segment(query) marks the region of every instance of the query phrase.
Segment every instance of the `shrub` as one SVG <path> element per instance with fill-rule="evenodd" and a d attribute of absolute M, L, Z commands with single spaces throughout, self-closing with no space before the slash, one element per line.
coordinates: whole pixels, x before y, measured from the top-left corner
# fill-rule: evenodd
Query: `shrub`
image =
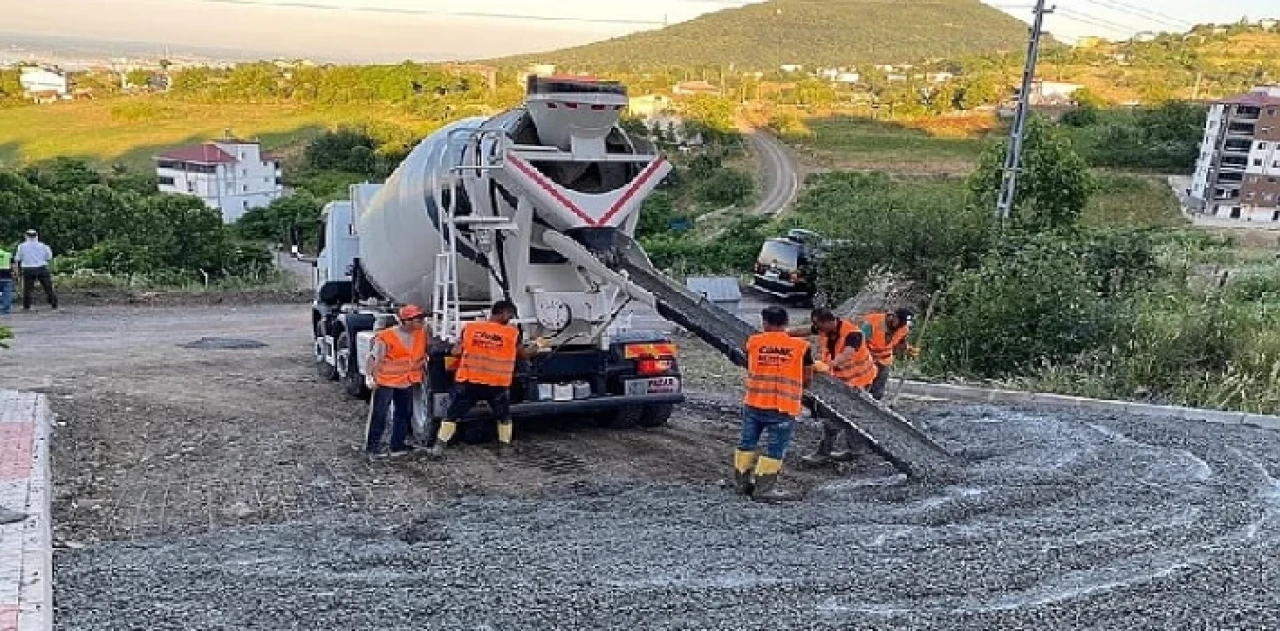
<path fill-rule="evenodd" d="M 1037 242 L 1008 253 L 992 254 L 979 269 L 962 273 L 947 293 L 944 313 L 930 333 L 930 352 L 926 357 L 926 366 L 931 370 L 991 378 L 1034 373 L 1044 365 L 1063 362 L 1109 338 L 1115 319 L 1110 303 L 1094 288 L 1088 269 L 1072 249 Z"/>
<path fill-rule="evenodd" d="M 720 169 L 698 184 L 695 191 L 695 196 L 698 201 L 722 207 L 738 205 L 745 201 L 753 193 L 754 181 L 751 175 L 732 169 Z"/>

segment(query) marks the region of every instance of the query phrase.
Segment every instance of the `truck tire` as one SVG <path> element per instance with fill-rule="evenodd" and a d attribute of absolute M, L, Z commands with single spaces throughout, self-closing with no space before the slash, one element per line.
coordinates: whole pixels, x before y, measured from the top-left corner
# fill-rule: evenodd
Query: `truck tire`
<path fill-rule="evenodd" d="M 345 393 L 352 398 L 365 400 L 369 398 L 370 392 L 365 383 L 364 378 L 360 373 L 358 367 L 358 361 L 353 352 L 354 341 L 348 332 L 344 331 L 338 338 L 335 353 L 338 366 L 337 371 Z"/>
<path fill-rule="evenodd" d="M 635 428 L 641 422 L 646 408 L 638 406 L 620 408 L 601 417 L 600 424 L 604 427 L 615 430 L 626 430 Z"/>
<path fill-rule="evenodd" d="M 317 372 L 320 379 L 324 381 L 336 381 L 339 376 L 337 366 L 329 364 L 321 354 L 318 343 L 316 345 L 315 357 L 317 365 Z M 314 338 L 318 340 L 321 335 L 318 323 L 315 327 Z"/>
<path fill-rule="evenodd" d="M 651 428 L 660 427 L 666 425 L 674 411 L 674 405 L 670 404 L 658 404 L 644 407 L 638 423 L 642 427 Z"/>

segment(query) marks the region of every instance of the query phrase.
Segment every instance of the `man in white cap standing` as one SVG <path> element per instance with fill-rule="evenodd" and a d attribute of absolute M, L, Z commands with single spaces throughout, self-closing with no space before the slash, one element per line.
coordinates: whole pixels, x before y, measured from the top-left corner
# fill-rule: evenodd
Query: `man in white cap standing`
<path fill-rule="evenodd" d="M 27 230 L 25 234 L 26 240 L 18 246 L 15 258 L 20 267 L 23 281 L 23 311 L 30 311 L 35 284 L 39 282 L 52 309 L 58 309 L 58 300 L 53 288 L 50 266 L 53 256 L 51 248 L 39 240 L 36 230 Z"/>

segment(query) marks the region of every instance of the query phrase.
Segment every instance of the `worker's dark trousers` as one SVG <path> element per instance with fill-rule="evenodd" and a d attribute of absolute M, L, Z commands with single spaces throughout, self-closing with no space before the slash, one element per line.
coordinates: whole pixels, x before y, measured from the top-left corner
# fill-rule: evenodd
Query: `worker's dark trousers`
<path fill-rule="evenodd" d="M 58 305 L 57 297 L 53 288 L 51 272 L 46 265 L 41 267 L 22 268 L 23 286 L 23 309 L 30 309 L 35 286 L 38 281 L 43 290 L 50 305 L 56 309 Z"/>
<path fill-rule="evenodd" d="M 874 381 L 868 390 L 872 397 L 878 401 L 883 399 L 890 377 L 890 367 L 877 363 L 877 374 Z"/>
<path fill-rule="evenodd" d="M 402 388 L 378 387 L 373 394 L 373 408 L 368 431 L 368 440 L 366 449 L 371 452 L 376 451 L 380 445 L 386 426 L 387 417 L 394 407 L 390 441 L 391 450 L 403 450 L 406 446 L 406 441 L 411 429 L 410 425 L 414 409 L 413 387 Z"/>

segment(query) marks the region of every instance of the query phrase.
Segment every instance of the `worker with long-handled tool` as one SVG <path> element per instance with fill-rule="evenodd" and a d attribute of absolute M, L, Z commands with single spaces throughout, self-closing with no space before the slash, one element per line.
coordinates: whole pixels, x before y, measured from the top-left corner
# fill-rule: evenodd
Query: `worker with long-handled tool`
<path fill-rule="evenodd" d="M 373 381 L 372 401 L 366 436 L 366 452 L 370 458 L 405 455 L 415 451 L 407 444 L 414 407 L 414 390 L 424 381 L 429 333 L 424 322 L 427 314 L 415 305 L 406 305 L 397 312 L 399 324 L 382 330 L 375 335 L 371 352 L 369 373 Z M 389 451 L 384 451 L 381 445 L 388 415 L 393 410 Z"/>
<path fill-rule="evenodd" d="M 877 375 L 877 368 L 861 329 L 851 321 L 839 318 L 829 308 L 819 308 L 812 311 L 812 327 L 800 327 L 789 329 L 788 333 L 794 337 L 806 337 L 811 334 L 818 335 L 820 361 L 815 363 L 815 371 L 828 373 L 851 387 L 865 390 L 871 386 Z M 803 457 L 802 463 L 809 466 L 819 466 L 835 461 L 846 461 L 851 460 L 859 439 L 850 428 L 836 419 L 822 418 L 823 436 L 814 453 Z M 847 451 L 832 453 L 835 445 L 842 432 L 846 435 Z"/>
<path fill-rule="evenodd" d="M 901 308 L 891 313 L 873 313 L 865 316 L 862 323 L 862 331 L 878 369 L 875 379 L 868 391 L 877 400 L 882 400 L 890 378 L 890 372 L 896 354 L 904 353 L 912 358 L 919 354 L 919 349 L 908 343 L 907 339 L 913 319 L 913 312 L 909 309 Z"/>
<path fill-rule="evenodd" d="M 735 486 L 738 492 L 759 501 L 772 502 L 797 498 L 777 490 L 776 485 L 794 430 L 796 418 L 801 413 L 804 390 L 811 382 L 814 369 L 814 360 L 807 341 L 793 337 L 787 332 L 788 314 L 782 307 L 770 306 L 762 311 L 763 332 L 752 335 L 746 342 L 747 371 L 741 435 L 734 457 Z M 767 433 L 768 437 L 763 454 L 757 455 L 757 447 L 762 436 Z"/>
<path fill-rule="evenodd" d="M 494 303 L 487 321 L 467 323 L 451 353 L 459 359 L 451 395 L 452 399 L 429 455 L 435 460 L 443 457 L 446 444 L 454 437 L 458 424 L 478 402 L 485 401 L 496 418 L 499 442 L 498 456 L 510 455 L 513 427 L 509 412 L 509 389 L 512 383 L 517 358 L 531 358 L 547 344 L 541 337 L 532 345 L 519 345 L 520 330 L 509 322 L 517 316 L 516 306 L 507 299 Z"/>

